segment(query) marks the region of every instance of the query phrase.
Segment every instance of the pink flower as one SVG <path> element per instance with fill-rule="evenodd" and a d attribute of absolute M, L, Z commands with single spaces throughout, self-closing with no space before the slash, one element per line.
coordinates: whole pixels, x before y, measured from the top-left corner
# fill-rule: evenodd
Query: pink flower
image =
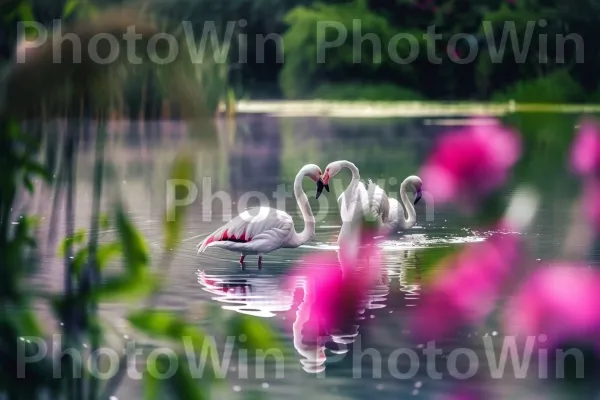
<path fill-rule="evenodd" d="M 336 331 L 342 331 L 354 323 L 359 309 L 364 306 L 369 290 L 379 280 L 380 251 L 372 239 L 373 233 L 371 229 L 361 224 L 354 228 L 344 230 L 345 234 L 340 240 L 340 248 L 338 254 L 331 252 L 312 254 L 301 259 L 297 265 L 296 273 L 291 277 L 290 282 L 296 286 L 295 282 L 302 282 L 301 287 L 304 293 L 303 309 L 310 317 L 304 326 L 308 335 L 329 335 Z"/>
<path fill-rule="evenodd" d="M 368 281 L 361 278 L 358 271 L 342 272 L 336 254 L 329 253 L 313 254 L 301 260 L 298 266 L 298 274 L 294 281 L 301 281 L 304 294 L 305 307 L 311 309 L 307 312 L 311 317 L 304 327 L 310 335 L 319 336 L 328 335 L 334 331 L 343 329 L 354 322 L 359 308 L 366 298 Z"/>
<path fill-rule="evenodd" d="M 426 341 L 442 339 L 455 333 L 463 325 L 480 323 L 493 311 L 497 298 L 510 277 L 519 256 L 519 241 L 517 236 L 513 235 L 492 236 L 487 242 L 471 245 L 447 261 L 430 287 L 424 289 L 420 304 L 414 310 L 412 317 L 412 332 L 417 340 Z"/>
<path fill-rule="evenodd" d="M 582 120 L 580 124 L 579 130 L 571 148 L 571 166 L 576 173 L 582 176 L 600 176 L 600 126 L 597 120 L 589 117 Z"/>
<path fill-rule="evenodd" d="M 555 263 L 541 268 L 532 274 L 507 305 L 504 321 L 507 334 L 522 335 L 539 338 L 539 335 L 546 335 L 547 341 L 543 344 L 549 348 L 556 348 L 567 342 L 583 341 L 596 346 L 596 350 L 600 350 L 600 272 L 581 264 L 567 263 Z M 537 340 L 537 345 L 544 342 Z"/>
<path fill-rule="evenodd" d="M 521 147 L 520 139 L 516 132 L 503 126 L 495 119 L 476 119 L 468 126 L 449 133 L 440 138 L 420 174 L 435 202 L 442 203 L 454 201 L 470 204 L 475 200 L 485 196 L 505 183 L 507 179 L 509 171 L 517 161 L 520 155 Z"/>

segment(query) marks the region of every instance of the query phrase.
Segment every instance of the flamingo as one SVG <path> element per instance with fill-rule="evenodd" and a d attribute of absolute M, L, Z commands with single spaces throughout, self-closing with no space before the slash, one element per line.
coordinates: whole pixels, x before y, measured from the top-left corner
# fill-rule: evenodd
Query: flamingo
<path fill-rule="evenodd" d="M 383 220 L 382 233 L 386 236 L 391 233 L 400 230 L 405 231 L 413 227 L 416 223 L 416 212 L 414 207 L 422 197 L 422 181 L 417 175 L 409 175 L 402 183 L 400 187 L 400 197 L 403 205 L 395 198 L 386 197 L 389 204 L 389 211 L 387 217 Z M 409 200 L 407 192 L 407 187 L 411 187 L 415 193 L 415 197 L 413 203 Z"/>
<path fill-rule="evenodd" d="M 257 207 L 246 210 L 230 221 L 210 234 L 201 242 L 197 245 L 198 254 L 205 251 L 209 247 L 214 246 L 240 253 L 239 263 L 244 266 L 245 255 L 258 255 L 258 268 L 262 268 L 262 259 L 264 255 L 280 248 L 296 248 L 305 243 L 313 237 L 315 232 L 315 220 L 306 195 L 302 187 L 302 181 L 305 176 L 317 183 L 317 199 L 322 192 L 324 185 L 321 177 L 322 173 L 321 169 L 315 164 L 307 164 L 300 169 L 294 181 L 294 194 L 304 220 L 304 228 L 301 233 L 296 232 L 292 217 L 286 212 L 270 207 Z"/>
<path fill-rule="evenodd" d="M 396 229 L 409 230 L 416 222 L 416 212 L 414 207 L 422 197 L 422 182 L 420 178 L 414 175 L 407 177 L 400 186 L 400 193 L 403 209 L 397 199 L 390 199 L 382 188 L 369 179 L 367 187 L 360 180 L 360 173 L 355 164 L 346 160 L 341 160 L 330 163 L 326 168 L 323 177 L 323 185 L 329 192 L 329 180 L 344 168 L 348 168 L 352 173 L 352 179 L 349 185 L 338 198 L 338 202 L 343 223 L 342 230 L 350 223 L 355 220 L 357 213 L 361 213 L 375 221 L 377 227 L 385 236 Z M 415 198 L 413 203 L 408 198 L 407 189 L 410 185 L 415 192 Z M 399 217 L 401 209 L 403 216 Z M 406 209 L 407 217 L 403 214 Z"/>

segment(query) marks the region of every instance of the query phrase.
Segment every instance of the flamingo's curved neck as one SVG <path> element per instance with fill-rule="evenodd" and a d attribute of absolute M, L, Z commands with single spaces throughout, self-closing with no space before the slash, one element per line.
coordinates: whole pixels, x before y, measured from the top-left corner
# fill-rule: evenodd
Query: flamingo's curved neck
<path fill-rule="evenodd" d="M 294 182 L 294 194 L 301 212 L 304 222 L 304 229 L 299 233 L 296 232 L 295 228 L 292 236 L 289 241 L 289 246 L 297 247 L 305 243 L 313 237 L 315 233 L 315 225 L 316 227 L 315 219 L 313 214 L 307 197 L 302 187 L 302 180 L 306 175 L 306 171 L 301 170 L 297 175 Z"/>
<path fill-rule="evenodd" d="M 407 230 L 411 228 L 415 225 L 416 221 L 416 212 L 413 204 L 408 197 L 407 193 L 408 179 L 405 179 L 401 185 L 400 189 L 400 193 L 402 205 L 407 214 L 403 213 L 403 218 L 401 218 L 400 223 L 402 229 Z"/>
<path fill-rule="evenodd" d="M 358 184 L 360 181 L 360 177 L 359 170 L 356 166 L 356 165 L 351 162 L 345 160 L 340 162 L 340 166 L 343 168 L 347 168 L 351 171 L 352 175 L 352 179 L 349 185 L 349 187 L 355 188 Z"/>

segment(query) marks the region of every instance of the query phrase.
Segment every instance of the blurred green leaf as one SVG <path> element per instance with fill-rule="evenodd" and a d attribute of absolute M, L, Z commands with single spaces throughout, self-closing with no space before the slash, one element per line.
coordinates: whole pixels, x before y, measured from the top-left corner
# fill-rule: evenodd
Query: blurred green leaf
<path fill-rule="evenodd" d="M 7 319 L 11 321 L 13 326 L 14 326 L 21 336 L 36 336 L 38 337 L 42 335 L 42 331 L 38 322 L 32 310 L 24 307 L 17 308 L 9 308 L 5 310 L 6 315 Z"/>
<path fill-rule="evenodd" d="M 63 11 L 63 18 L 67 18 L 73 13 L 80 3 L 80 1 L 78 0 L 67 0 L 67 1 L 64 6 Z"/>
<path fill-rule="evenodd" d="M 24 175 L 23 179 L 23 183 L 31 195 L 34 191 L 34 185 L 31 179 L 28 175 Z"/>
<path fill-rule="evenodd" d="M 185 207 L 181 207 L 176 210 L 173 210 L 173 218 L 170 218 L 168 214 L 165 218 L 165 224 L 164 228 L 165 232 L 165 252 L 172 252 L 176 247 L 179 241 L 183 222 L 184 222 L 186 214 Z M 193 182 L 194 178 L 194 166 L 193 157 L 189 154 L 182 154 L 175 162 L 172 171 L 170 175 L 170 179 L 184 180 Z M 176 185 L 175 198 L 184 198 L 188 193 L 180 193 L 181 191 L 186 192 L 188 191 L 180 185 Z"/>
<path fill-rule="evenodd" d="M 198 328 L 190 324 L 176 315 L 168 312 L 152 310 L 144 310 L 131 314 L 128 318 L 131 324 L 138 329 L 150 335 L 153 335 L 179 342 L 186 338 L 191 341 L 194 346 L 201 349 L 205 339 L 205 333 Z"/>
<path fill-rule="evenodd" d="M 36 20 L 34 16 L 32 6 L 30 2 L 26 0 L 24 0 L 19 4 L 18 9 L 18 16 L 21 21 L 34 21 Z"/>
<path fill-rule="evenodd" d="M 48 169 L 39 163 L 31 160 L 26 160 L 24 162 L 27 173 L 36 175 L 41 177 L 47 182 L 52 182 L 52 177 Z"/>
<path fill-rule="evenodd" d="M 166 381 L 171 391 L 175 395 L 177 399 L 186 400 L 203 400 L 209 398 L 208 394 L 200 388 L 198 381 L 193 378 L 189 368 L 177 368 L 174 376 L 170 379 Z M 168 370 L 169 365 L 165 360 L 157 359 L 157 364 L 165 364 L 159 367 L 161 371 Z M 187 357 L 180 355 L 178 362 L 179 365 L 188 365 Z"/>
<path fill-rule="evenodd" d="M 147 244 L 144 238 L 137 230 L 123 210 L 120 206 L 117 211 L 117 228 L 123 250 L 126 267 L 131 274 L 135 276 L 143 274 L 149 263 L 149 253 Z"/>
<path fill-rule="evenodd" d="M 160 385 L 161 381 L 149 371 L 156 371 L 158 368 L 156 359 L 147 359 L 146 362 L 146 369 L 143 376 L 144 392 L 144 400 L 158 400 L 161 398 L 160 393 Z"/>
<path fill-rule="evenodd" d="M 75 245 L 83 244 L 86 238 L 86 232 L 83 228 L 76 231 L 73 236 L 64 238 L 59 245 L 58 250 L 58 255 L 61 257 L 65 257 L 67 245 L 70 241 L 72 247 Z"/>
<path fill-rule="evenodd" d="M 149 294 L 155 291 L 157 286 L 157 281 L 153 276 L 149 275 L 134 276 L 128 275 L 122 276 L 110 277 L 105 280 L 98 289 L 98 298 L 101 300 L 132 300 Z"/>
<path fill-rule="evenodd" d="M 109 216 L 103 213 L 104 214 L 100 214 L 99 219 L 99 225 L 101 229 L 108 229 L 110 226 L 110 222 L 108 217 Z"/>
<path fill-rule="evenodd" d="M 246 340 L 239 341 L 239 346 L 252 350 L 266 350 L 276 348 L 281 348 L 276 332 L 265 322 L 262 319 L 241 314 L 237 314 L 228 321 L 228 332 L 239 338 L 242 334 Z"/>
<path fill-rule="evenodd" d="M 97 259 L 98 267 L 101 269 L 105 268 L 110 262 L 114 258 L 122 254 L 122 248 L 120 244 L 121 243 L 113 242 L 111 243 L 103 244 L 98 247 L 97 254 Z"/>
<path fill-rule="evenodd" d="M 73 257 L 72 266 L 73 274 L 78 277 L 87 261 L 88 261 L 89 255 L 88 249 L 89 248 L 85 247 L 78 250 Z"/>

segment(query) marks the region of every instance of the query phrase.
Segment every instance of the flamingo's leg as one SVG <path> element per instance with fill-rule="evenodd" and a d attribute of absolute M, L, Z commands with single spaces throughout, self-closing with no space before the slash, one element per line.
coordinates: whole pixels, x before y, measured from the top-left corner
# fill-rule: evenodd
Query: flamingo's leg
<path fill-rule="evenodd" d="M 262 257 L 264 256 L 260 255 L 259 254 L 258 261 L 258 268 L 261 269 L 262 269 Z"/>
<path fill-rule="evenodd" d="M 243 253 L 240 257 L 239 262 L 241 264 L 243 264 L 245 257 L 245 256 Z"/>

